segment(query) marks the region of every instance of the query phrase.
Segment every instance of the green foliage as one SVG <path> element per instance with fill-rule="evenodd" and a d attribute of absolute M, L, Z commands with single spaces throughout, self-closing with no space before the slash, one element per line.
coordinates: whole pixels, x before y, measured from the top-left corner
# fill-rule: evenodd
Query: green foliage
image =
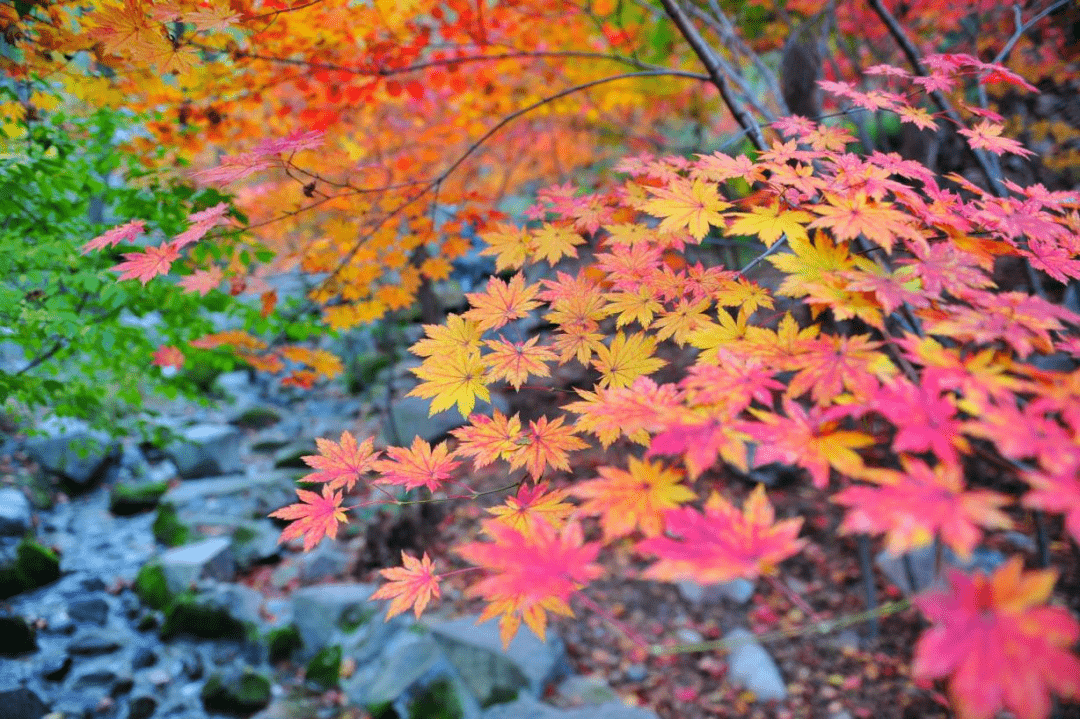
<path fill-rule="evenodd" d="M 134 583 L 134 590 L 136 594 L 145 604 L 154 609 L 163 609 L 168 605 L 172 598 L 168 588 L 163 568 L 160 564 L 151 562 L 144 565 L 140 568 Z"/>
<path fill-rule="evenodd" d="M 155 483 L 133 484 L 120 483 L 114 486 L 111 491 L 109 504 L 110 512 L 115 515 L 126 516 L 148 511 L 156 507 L 161 497 L 168 489 L 168 483 L 164 481 Z"/>
<path fill-rule="evenodd" d="M 225 313 L 236 325 L 254 322 L 258 311 L 215 289 L 204 296 L 184 292 L 174 283 L 117 282 L 110 268 L 123 261 L 122 253 L 141 248 L 121 245 L 103 252 L 79 253 L 82 246 L 109 228 L 134 218 L 145 219 L 149 237 L 171 237 L 187 228 L 188 214 L 229 199 L 216 191 L 150 179 L 131 157 L 118 148 L 117 139 L 138 131 L 137 121 L 119 112 L 100 110 L 88 118 L 75 119 L 59 114 L 29 124 L 27 136 L 18 142 L 0 139 L 0 359 L 0 402 L 5 410 L 24 419 L 41 407 L 48 414 L 79 417 L 114 433 L 128 430 L 115 420 L 140 408 L 148 392 L 198 397 L 202 386 L 184 373 L 171 377 L 152 364 L 153 352 L 163 345 L 178 346 L 194 364 L 222 372 L 222 352 L 188 350 L 186 342 L 213 331 L 209 312 Z M 193 258 L 221 252 L 230 245 L 227 237 L 212 248 L 192 248 Z"/>
<path fill-rule="evenodd" d="M 452 685 L 446 679 L 432 684 L 409 704 L 408 713 L 409 719 L 461 719 L 464 715 L 460 702 Z"/>
<path fill-rule="evenodd" d="M 158 512 L 152 527 L 154 535 L 158 542 L 168 547 L 176 547 L 187 543 L 191 538 L 191 530 L 179 520 L 176 509 L 172 504 L 166 503 L 158 506 Z"/>

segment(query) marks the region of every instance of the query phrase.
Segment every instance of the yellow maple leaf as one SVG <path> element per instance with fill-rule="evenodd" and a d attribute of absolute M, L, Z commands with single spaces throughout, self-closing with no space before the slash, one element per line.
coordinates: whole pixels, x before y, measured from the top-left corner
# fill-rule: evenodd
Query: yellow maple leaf
<path fill-rule="evenodd" d="M 757 235 L 766 247 L 770 247 L 785 233 L 789 239 L 793 238 L 807 240 L 807 234 L 804 225 L 814 219 L 812 214 L 801 211 L 782 211 L 778 203 L 774 203 L 768 206 L 753 206 L 750 213 L 736 213 L 732 215 L 737 220 L 724 230 L 726 235 Z"/>
<path fill-rule="evenodd" d="M 573 495 L 586 500 L 580 510 L 587 514 L 598 514 L 605 538 L 610 539 L 626 536 L 638 529 L 647 536 L 658 536 L 664 529 L 663 513 L 695 498 L 696 494 L 682 483 L 683 472 L 660 463 L 630 457 L 627 471 L 614 467 L 599 467 L 600 477 L 575 485 L 570 489 Z"/>
<path fill-rule="evenodd" d="M 476 321 L 478 327 L 481 331 L 500 328 L 511 320 L 524 318 L 529 311 L 539 306 L 540 302 L 534 299 L 539 288 L 539 284 L 525 285 L 523 276 L 519 271 L 507 283 L 495 277 L 489 279 L 484 293 L 470 293 L 466 295 L 473 308 L 464 313 L 464 317 Z"/>
<path fill-rule="evenodd" d="M 484 256 L 496 256 L 496 271 L 501 272 L 508 269 L 519 269 L 525 262 L 531 253 L 535 251 L 535 245 L 528 230 L 511 225 L 500 223 L 491 231 L 481 233 L 480 237 L 488 246 L 479 253 Z"/>
<path fill-rule="evenodd" d="M 541 227 L 534 231 L 532 235 L 535 252 L 538 259 L 546 259 L 552 267 L 565 256 L 577 257 L 577 251 L 575 246 L 585 242 L 581 234 L 572 227 L 547 223 L 544 223 Z"/>
<path fill-rule="evenodd" d="M 432 400 L 429 415 L 448 409 L 455 404 L 463 417 L 467 417 L 474 407 L 477 396 L 486 401 L 490 401 L 489 391 L 484 382 L 486 367 L 478 353 L 457 352 L 447 355 L 435 355 L 425 360 L 420 367 L 410 370 L 423 382 L 411 390 L 408 395 Z"/>
<path fill-rule="evenodd" d="M 629 387 L 637 377 L 650 374 L 666 364 L 664 360 L 653 357 L 657 342 L 656 337 L 647 337 L 642 332 L 627 336 L 620 331 L 613 339 L 610 346 L 599 345 L 596 349 L 597 356 L 592 362 L 593 366 L 601 372 L 600 386 L 614 388 Z"/>
<path fill-rule="evenodd" d="M 457 314 L 450 314 L 443 325 L 424 325 L 423 328 L 427 337 L 419 340 L 410 347 L 410 352 L 421 357 L 450 354 L 479 352 L 482 333 L 475 322 Z"/>
<path fill-rule="evenodd" d="M 724 218 L 718 213 L 732 206 L 721 199 L 715 185 L 698 180 L 693 182 L 680 178 L 675 178 L 666 187 L 648 188 L 655 197 L 644 203 L 642 209 L 652 215 L 663 218 L 659 227 L 662 232 L 685 230 L 699 242 L 705 237 L 711 226 L 724 226 Z"/>

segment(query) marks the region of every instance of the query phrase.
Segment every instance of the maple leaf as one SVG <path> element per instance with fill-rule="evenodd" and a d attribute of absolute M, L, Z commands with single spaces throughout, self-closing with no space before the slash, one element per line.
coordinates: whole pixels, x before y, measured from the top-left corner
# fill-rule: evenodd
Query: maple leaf
<path fill-rule="evenodd" d="M 196 270 L 192 274 L 181 277 L 177 284 L 187 293 L 198 292 L 200 296 L 204 296 L 210 291 L 217 288 L 223 278 L 223 272 L 219 267 L 214 267 L 209 270 L 200 269 Z"/>
<path fill-rule="evenodd" d="M 614 388 L 627 387 L 638 377 L 649 374 L 664 366 L 666 361 L 652 356 L 657 344 L 657 338 L 638 333 L 628 336 L 619 331 L 613 339 L 609 347 L 602 345 L 596 348 L 597 357 L 591 363 L 601 373 L 600 386 Z"/>
<path fill-rule="evenodd" d="M 916 598 L 914 602 L 933 624 L 917 641 L 912 671 L 915 678 L 930 679 L 948 677 L 950 695 L 961 719 L 992 719 L 1002 708 L 1013 713 L 1020 719 L 1045 719 L 1051 712 L 1050 693 L 1069 699 L 1080 699 L 1080 660 L 1068 650 L 1080 637 L 1080 626 L 1066 608 L 1045 606 L 1057 577 L 1055 570 L 1023 571 L 1021 557 L 1013 557 L 988 577 L 981 573 L 968 576 L 954 569 L 949 571 L 949 590 L 932 591 Z"/>
<path fill-rule="evenodd" d="M 323 537 L 336 538 L 338 523 L 346 521 L 346 516 L 340 505 L 342 500 L 341 494 L 332 490 L 330 485 L 325 485 L 321 494 L 300 489 L 295 490 L 301 502 L 293 504 L 270 513 L 270 517 L 293 521 L 280 533 L 279 544 L 298 537 L 303 537 L 303 546 L 305 551 L 309 551 L 316 546 Z"/>
<path fill-rule="evenodd" d="M 798 371 L 786 388 L 786 395 L 790 398 L 796 398 L 809 390 L 815 404 L 823 407 L 831 404 L 845 388 L 852 393 L 856 399 L 866 400 L 879 388 L 879 380 L 891 377 L 896 373 L 896 369 L 886 354 L 878 351 L 883 343 L 871 341 L 868 335 L 834 336 L 827 335 L 801 344 L 799 353 L 788 358 L 783 363 L 785 369 Z"/>
<path fill-rule="evenodd" d="M 294 362 L 309 365 L 321 378 L 332 379 L 342 373 L 343 367 L 340 359 L 329 351 L 297 346 L 284 346 L 280 350 L 281 355 Z"/>
<path fill-rule="evenodd" d="M 481 233 L 479 238 L 489 246 L 481 250 L 480 256 L 496 256 L 496 272 L 502 272 L 509 269 L 520 269 L 536 248 L 535 243 L 527 229 L 500 223 L 495 229 Z"/>
<path fill-rule="evenodd" d="M 665 232 L 687 230 L 694 239 L 700 242 L 708 232 L 711 226 L 724 226 L 724 221 L 719 212 L 730 207 L 730 203 L 721 200 L 715 184 L 709 183 L 699 180 L 691 182 L 678 177 L 665 187 L 647 189 L 656 197 L 644 203 L 642 209 L 652 215 L 663 218 L 659 227 L 660 231 Z"/>
<path fill-rule="evenodd" d="M 183 354 L 177 347 L 161 345 L 153 354 L 152 364 L 162 367 L 172 367 L 179 369 L 182 367 L 185 359 Z"/>
<path fill-rule="evenodd" d="M 783 235 L 805 241 L 808 240 L 805 225 L 813 220 L 813 215 L 802 211 L 782 211 L 778 202 L 767 206 L 753 206 L 750 213 L 735 213 L 730 216 L 738 218 L 724 230 L 727 235 L 757 235 L 767 247 L 771 247 Z"/>
<path fill-rule="evenodd" d="M 1000 155 L 1006 152 L 1023 156 L 1029 156 L 1035 154 L 1030 150 L 1026 149 L 1018 141 L 1000 136 L 1005 126 L 986 120 L 982 120 L 978 125 L 971 129 L 963 128 L 957 131 L 968 138 L 968 144 L 973 148 L 986 150 L 995 154 Z"/>
<path fill-rule="evenodd" d="M 652 289 L 643 285 L 635 290 L 626 290 L 607 294 L 608 310 L 612 313 L 618 313 L 616 320 L 616 327 L 620 329 L 631 322 L 636 322 L 644 329 L 648 329 L 652 321 L 654 314 L 663 310 L 663 306 L 656 298 Z"/>
<path fill-rule="evenodd" d="M 343 430 L 339 442 L 317 437 L 316 442 L 319 454 L 300 457 L 304 462 L 317 471 L 307 475 L 301 480 L 307 482 L 326 482 L 331 490 L 343 487 L 348 491 L 357 483 L 362 475 L 373 468 L 373 463 L 379 454 L 373 450 L 374 438 L 369 438 L 358 444 L 354 435 Z"/>
<path fill-rule="evenodd" d="M 920 460 L 901 455 L 903 471 L 885 470 L 868 470 L 859 478 L 875 482 L 879 487 L 851 486 L 832 496 L 832 501 L 850 508 L 839 529 L 845 533 L 886 533 L 886 549 L 895 556 L 929 544 L 938 536 L 964 560 L 968 559 L 981 537 L 978 526 L 994 529 L 1010 529 L 1013 522 L 998 508 L 1010 502 L 1008 498 L 998 493 L 985 490 L 966 491 L 964 486 L 962 467 L 941 463 L 932 468 Z"/>
<path fill-rule="evenodd" d="M 544 223 L 541 227 L 532 232 L 532 239 L 535 246 L 533 253 L 537 258 L 546 260 L 551 266 L 555 266 L 563 257 L 577 257 L 577 251 L 575 246 L 585 242 L 579 231 L 567 226 L 548 223 Z"/>
<path fill-rule="evenodd" d="M 480 340 L 483 333 L 478 327 L 476 322 L 469 320 L 458 314 L 448 314 L 443 325 L 422 325 L 427 338 L 419 340 L 410 347 L 410 352 L 421 357 L 429 357 L 437 355 L 477 352 L 480 347 Z"/>
<path fill-rule="evenodd" d="M 943 462 L 954 464 L 958 462 L 957 450 L 968 452 L 971 448 L 962 433 L 963 426 L 955 418 L 957 408 L 950 394 L 942 393 L 941 389 L 928 384 L 916 385 L 902 378 L 896 378 L 876 390 L 867 406 L 889 419 L 897 428 L 897 433 L 893 441 L 893 448 L 898 451 L 931 451 Z"/>
<path fill-rule="evenodd" d="M 478 353 L 458 353 L 449 355 L 428 357 L 420 367 L 410 370 L 423 382 L 411 390 L 408 395 L 432 400 L 429 415 L 445 410 L 456 404 L 458 411 L 466 418 L 473 409 L 477 397 L 490 402 L 490 393 L 484 382 L 486 367 Z"/>
<path fill-rule="evenodd" d="M 473 308 L 464 313 L 464 318 L 475 321 L 480 331 L 500 328 L 510 321 L 526 317 L 529 311 L 541 304 L 534 298 L 539 288 L 538 283 L 525 287 L 523 275 L 519 272 L 506 283 L 495 277 L 490 278 L 483 293 L 470 293 L 466 295 Z"/>
<path fill-rule="evenodd" d="M 682 409 L 675 385 L 668 384 L 659 385 L 649 377 L 638 377 L 630 387 L 614 389 L 599 389 L 595 393 L 580 389 L 576 390 L 583 400 L 563 405 L 564 410 L 580 415 L 576 423 L 578 430 L 592 432 L 606 449 L 622 435 L 640 444 L 649 444 L 649 432 L 659 417 Z"/>
<path fill-rule="evenodd" d="M 226 330 L 208 334 L 189 343 L 192 347 L 203 349 L 211 349 L 225 345 L 230 345 L 242 350 L 261 350 L 266 348 L 266 344 L 262 341 L 241 330 Z"/>
<path fill-rule="evenodd" d="M 420 560 L 405 554 L 402 550 L 403 567 L 393 567 L 380 570 L 380 574 L 390 581 L 371 594 L 370 599 L 391 599 L 384 622 L 412 607 L 416 618 L 420 617 L 432 597 L 441 599 L 441 590 L 439 584 L 440 576 L 434 573 L 434 564 L 425 552 Z"/>
<path fill-rule="evenodd" d="M 573 495 L 587 500 L 580 510 L 585 514 L 598 515 L 606 539 L 621 538 L 639 529 L 646 536 L 657 536 L 663 529 L 663 512 L 695 498 L 695 493 L 682 483 L 682 471 L 665 467 L 663 463 L 639 460 L 631 456 L 627 470 L 605 466 L 598 469 L 600 477 L 574 485 L 570 490 Z"/>
<path fill-rule="evenodd" d="M 652 327 L 655 336 L 659 341 L 671 338 L 679 345 L 683 346 L 698 332 L 707 329 L 713 325 L 707 314 L 714 304 L 707 299 L 695 301 L 682 297 L 671 311 L 662 310 L 661 315 Z"/>
<path fill-rule="evenodd" d="M 535 336 L 523 343 L 519 342 L 512 343 L 500 336 L 498 340 L 489 340 L 484 343 L 493 351 L 482 358 L 488 368 L 487 380 L 505 379 L 518 391 L 530 375 L 538 377 L 548 377 L 550 373 L 547 363 L 555 361 L 557 357 L 548 347 L 536 346 L 539 337 Z"/>
<path fill-rule="evenodd" d="M 861 234 L 891 253 L 896 237 L 906 238 L 916 243 L 926 243 L 916 228 L 909 224 L 909 217 L 893 207 L 893 203 L 872 201 L 864 190 L 850 195 L 840 195 L 825 193 L 826 204 L 815 205 L 810 209 L 822 216 L 808 224 L 809 228 L 828 227 L 837 240 L 853 240 Z"/>
<path fill-rule="evenodd" d="M 518 448 L 509 458 L 511 468 L 525 467 L 534 480 L 541 476 L 547 466 L 568 471 L 570 467 L 568 452 L 586 448 L 587 444 L 575 436 L 577 429 L 563 425 L 564 416 L 549 422 L 546 416 L 534 421 L 530 421 L 528 430 L 523 431 Z"/>
<path fill-rule="evenodd" d="M 728 463 L 743 471 L 747 471 L 747 442 L 749 435 L 742 431 L 743 422 L 716 415 L 704 417 L 694 415 L 686 418 L 680 417 L 656 422 L 661 428 L 652 439 L 646 456 L 665 455 L 681 455 L 691 478 L 697 478 L 715 463 L 718 456 Z"/>
<path fill-rule="evenodd" d="M 1044 471 L 1025 472 L 1023 478 L 1032 489 L 1021 498 L 1024 506 L 1062 514 L 1065 516 L 1065 528 L 1072 536 L 1075 542 L 1080 546 L 1080 457 L 1075 457 L 1071 460 L 1055 462 L 1055 466 Z"/>
<path fill-rule="evenodd" d="M 499 459 L 508 459 L 519 450 L 524 440 L 524 435 L 518 415 L 508 417 L 496 408 L 491 416 L 476 414 L 469 416 L 469 425 L 451 430 L 451 434 L 461 442 L 455 454 L 473 457 L 475 468 L 483 467 Z"/>
<path fill-rule="evenodd" d="M 857 476 L 863 468 L 863 462 L 856 449 L 873 445 L 875 441 L 873 437 L 861 432 L 838 429 L 839 423 L 834 419 L 838 413 L 846 411 L 843 407 L 826 409 L 815 406 L 808 412 L 797 403 L 785 397 L 783 404 L 786 417 L 753 408 L 749 409 L 763 424 L 747 424 L 743 431 L 763 443 L 754 450 L 754 467 L 775 462 L 799 465 L 809 471 L 815 487 L 824 489 L 828 484 L 830 466 L 847 475 Z"/>
<path fill-rule="evenodd" d="M 389 458 L 376 460 L 370 464 L 372 469 L 382 475 L 376 482 L 404 486 L 407 491 L 423 486 L 433 493 L 439 489 L 445 481 L 453 476 L 454 471 L 461 463 L 453 460 L 454 454 L 449 452 L 446 441 L 433 448 L 420 437 L 415 436 L 411 448 L 389 447 L 385 451 Z"/>
<path fill-rule="evenodd" d="M 92 251 L 114 246 L 122 242 L 132 242 L 145 232 L 145 222 L 141 220 L 133 220 L 121 225 L 117 226 L 94 238 L 81 247 L 80 254 L 84 255 Z"/>
<path fill-rule="evenodd" d="M 536 524 L 541 523 L 546 524 L 557 530 L 561 528 L 575 509 L 574 505 L 564 502 L 569 492 L 562 489 L 551 489 L 545 481 L 532 486 L 523 483 L 515 496 L 508 497 L 503 504 L 485 510 L 496 516 L 498 520 L 505 523 L 526 537 L 533 536 L 536 532 Z"/>
<path fill-rule="evenodd" d="M 121 273 L 117 280 L 137 279 L 144 285 L 150 280 L 159 275 L 166 274 L 169 270 L 173 261 L 179 258 L 178 247 L 173 243 L 167 243 L 158 247 L 148 247 L 145 252 L 127 253 L 123 254 L 125 261 L 109 269 Z"/>
<path fill-rule="evenodd" d="M 469 588 L 469 594 L 483 597 L 490 603 L 476 622 L 482 622 L 501 614 L 500 633 L 504 648 L 509 645 L 522 619 L 541 640 L 545 638 L 546 612 L 550 611 L 568 616 L 574 616 L 566 600 L 592 580 L 602 575 L 603 569 L 594 562 L 599 550 L 599 543 L 584 543 L 581 525 L 571 522 L 558 531 L 545 523 L 537 523 L 533 534 L 526 536 L 497 519 L 483 522 L 483 529 L 494 541 L 469 543 L 458 548 L 457 553 L 468 561 L 487 570 L 489 575 Z M 522 557 L 529 557 L 529 561 L 522 561 Z"/>
<path fill-rule="evenodd" d="M 679 581 L 688 579 L 705 584 L 724 582 L 739 578 L 752 579 L 771 572 L 782 561 L 800 551 L 807 542 L 796 538 L 804 521 L 801 517 L 776 522 L 774 511 L 767 498 L 763 485 L 759 484 L 751 493 L 740 512 L 716 492 L 712 493 L 704 506 L 704 513 L 690 507 L 666 511 L 665 519 L 666 536 L 653 537 L 638 543 L 635 548 L 639 553 L 658 556 L 658 560 L 644 572 L 644 577 L 661 581 Z"/>
<path fill-rule="evenodd" d="M 189 228 L 175 237 L 173 241 L 177 249 L 198 241 L 213 227 L 226 221 L 226 214 L 229 209 L 229 204 L 222 202 L 216 205 L 199 212 L 191 214 L 188 219 L 191 224 Z"/>

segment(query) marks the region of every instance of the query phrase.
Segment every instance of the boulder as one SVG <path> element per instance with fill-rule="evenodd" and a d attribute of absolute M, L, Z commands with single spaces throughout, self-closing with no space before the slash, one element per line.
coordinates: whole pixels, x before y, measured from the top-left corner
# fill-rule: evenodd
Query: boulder
<path fill-rule="evenodd" d="M 457 619 L 428 624 L 430 631 L 472 694 L 482 706 L 509 701 L 523 693 L 535 697 L 540 697 L 548 685 L 570 674 L 569 662 L 561 639 L 550 635 L 545 643 L 529 631 L 519 631 L 504 652 L 496 623 L 475 624 L 475 616 Z"/>
<path fill-rule="evenodd" d="M 200 424 L 178 430 L 178 439 L 171 443 L 165 451 L 176 466 L 178 474 L 185 479 L 201 478 L 242 472 L 244 468 L 240 451 L 241 433 L 237 428 L 229 425 Z"/>
<path fill-rule="evenodd" d="M 300 635 L 303 645 L 303 659 L 308 660 L 320 650 L 332 644 L 339 634 L 352 632 L 371 622 L 382 605 L 370 602 L 369 597 L 377 588 L 373 584 L 325 584 L 298 589 L 293 596 L 293 621 Z"/>
<path fill-rule="evenodd" d="M 103 432 L 89 429 L 89 425 L 85 422 L 68 418 L 50 418 L 42 423 L 39 429 L 46 436 L 30 438 L 26 443 L 26 449 L 31 458 L 45 470 L 62 478 L 70 490 L 82 492 L 90 489 L 103 479 L 109 467 L 117 465 L 122 455 L 122 446 Z"/>
<path fill-rule="evenodd" d="M 186 590 L 202 579 L 213 579 L 221 581 L 230 581 L 236 576 L 236 566 L 231 547 L 231 539 L 227 537 L 212 537 L 196 543 L 168 550 L 159 557 L 158 562 L 162 569 L 168 590 L 175 595 Z"/>
<path fill-rule="evenodd" d="M 22 491 L 13 487 L 0 488 L 0 537 L 21 537 L 32 528 L 32 511 L 31 504 Z"/>
<path fill-rule="evenodd" d="M 209 712 L 213 712 L 236 715 L 252 714 L 268 706 L 271 698 L 271 682 L 265 675 L 248 669 L 211 674 L 200 693 L 204 708 Z"/>
<path fill-rule="evenodd" d="M 168 482 L 142 482 L 138 483 L 124 482 L 115 484 L 110 491 L 109 509 L 112 514 L 119 516 L 129 516 L 153 510 L 168 489 Z"/>
<path fill-rule="evenodd" d="M 3 715 L 4 719 L 41 719 L 49 710 L 38 695 L 29 689 L 25 688 L 18 688 L 0 692 L 0 706 L 4 710 Z"/>
<path fill-rule="evenodd" d="M 36 630 L 21 617 L 16 615 L 0 615 L 0 657 L 14 657 L 37 651 Z"/>
<path fill-rule="evenodd" d="M 50 584 L 60 578 L 60 560 L 56 553 L 27 536 L 17 542 L 9 538 L 0 538 L 0 600 L 6 599 L 17 594 Z"/>

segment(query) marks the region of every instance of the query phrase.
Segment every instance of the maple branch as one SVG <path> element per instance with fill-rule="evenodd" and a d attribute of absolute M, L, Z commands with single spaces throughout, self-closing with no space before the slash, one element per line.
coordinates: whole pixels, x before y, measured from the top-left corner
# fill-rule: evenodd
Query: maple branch
<path fill-rule="evenodd" d="M 901 49 L 913 71 L 919 76 L 928 77 L 917 50 L 894 15 L 883 5 L 881 0 L 867 0 L 869 5 L 883 22 Z M 968 145 L 994 193 L 1000 197 L 1007 197 L 1008 194 L 1001 183 L 1002 177 L 999 169 L 996 169 L 984 151 Z M 967 127 L 960 115 L 939 90 L 932 90 L 930 94 L 931 99 L 947 117 L 959 127 Z"/>
<path fill-rule="evenodd" d="M 722 71 L 722 61 L 717 54 L 702 37 L 676 0 L 661 0 L 667 13 L 707 70 L 710 80 L 718 89 L 724 102 L 732 113 L 738 123 L 749 136 L 752 143 L 758 151 L 765 151 L 767 145 L 760 127 L 748 113 L 732 92 L 728 82 Z"/>
<path fill-rule="evenodd" d="M 1013 34 L 990 63 L 995 64 L 1002 64 L 1006 59 L 1015 45 L 1027 30 L 1040 20 L 1059 8 L 1068 4 L 1069 0 L 1058 0 L 1025 22 L 1021 25 L 1021 8 L 1019 4 L 1013 4 L 1014 18 L 1016 29 Z"/>
<path fill-rule="evenodd" d="M 748 263 L 747 265 L 737 271 L 736 274 L 745 277 L 747 272 L 781 247 L 787 243 L 787 237 L 785 232 L 775 243 Z"/>

